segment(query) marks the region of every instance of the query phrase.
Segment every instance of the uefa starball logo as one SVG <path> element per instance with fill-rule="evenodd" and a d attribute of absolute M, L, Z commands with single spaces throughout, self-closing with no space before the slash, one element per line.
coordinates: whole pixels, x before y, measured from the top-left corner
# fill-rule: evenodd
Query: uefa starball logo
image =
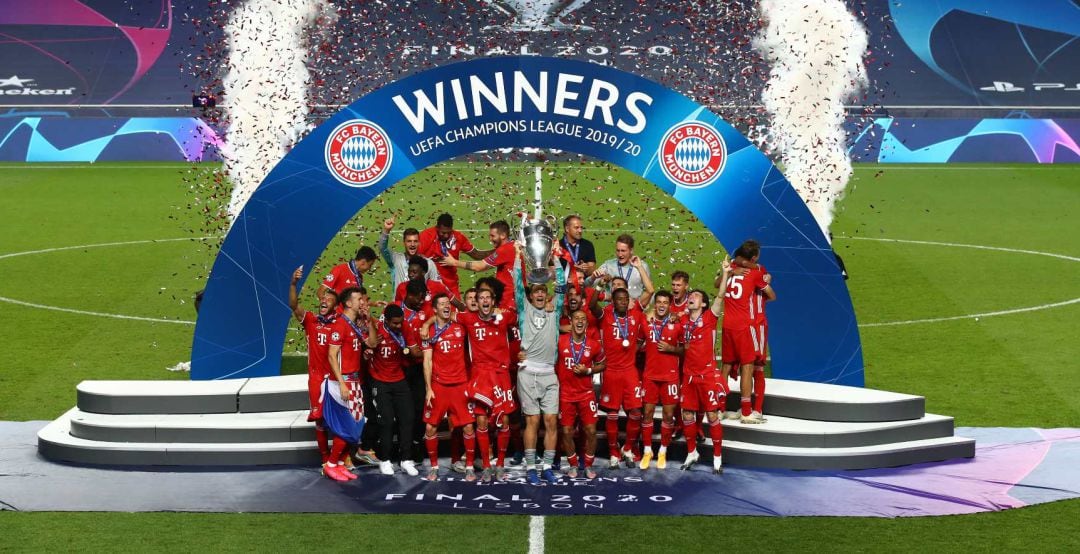
<path fill-rule="evenodd" d="M 719 132 L 710 125 L 699 122 L 691 122 L 675 125 L 665 134 L 659 148 L 660 165 L 666 177 L 678 185 L 691 188 L 703 187 L 709 184 L 721 174 L 726 163 L 727 154 L 725 142 Z"/>
<path fill-rule="evenodd" d="M 366 187 L 377 183 L 386 173 L 392 161 L 393 149 L 386 133 L 378 125 L 366 120 L 351 120 L 337 126 L 329 136 L 325 146 L 325 162 L 330 172 L 339 182 L 352 187 Z"/>

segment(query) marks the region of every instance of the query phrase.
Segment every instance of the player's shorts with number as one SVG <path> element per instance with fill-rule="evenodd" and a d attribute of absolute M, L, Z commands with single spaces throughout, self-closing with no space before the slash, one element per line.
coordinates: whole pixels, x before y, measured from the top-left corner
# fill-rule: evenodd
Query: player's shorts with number
<path fill-rule="evenodd" d="M 607 411 L 616 411 L 621 407 L 628 410 L 642 407 L 644 393 L 637 371 L 624 371 L 604 372 L 602 382 L 600 404 Z"/>
<path fill-rule="evenodd" d="M 644 394 L 643 403 L 648 404 L 669 406 L 679 404 L 679 385 L 676 381 L 666 382 L 656 381 L 646 378 L 643 382 Z"/>
<path fill-rule="evenodd" d="M 596 400 L 593 398 L 573 401 L 560 398 L 559 417 L 559 425 L 566 427 L 573 426 L 576 420 L 580 418 L 582 425 L 592 425 L 598 422 L 598 406 Z"/>
<path fill-rule="evenodd" d="M 722 332 L 721 348 L 722 360 L 723 364 L 732 364 L 743 365 L 752 363 L 758 358 L 758 353 L 751 332 L 751 327 L 736 330 L 724 328 Z"/>
<path fill-rule="evenodd" d="M 696 412 L 700 411 L 709 412 L 718 410 L 724 402 L 723 390 L 714 373 L 707 376 L 689 375 L 681 388 L 680 406 L 683 410 Z"/>
<path fill-rule="evenodd" d="M 468 393 L 468 385 L 464 383 L 453 385 L 443 385 L 433 381 L 432 388 L 434 396 L 429 405 L 425 407 L 424 422 L 436 427 L 444 417 L 449 417 L 451 427 L 459 427 L 474 422 L 472 403 Z"/>
<path fill-rule="evenodd" d="M 470 386 L 471 398 L 475 401 L 474 411 L 475 415 L 489 415 L 496 418 L 502 414 L 510 414 L 516 411 L 517 407 L 515 401 L 509 373 L 487 370 L 478 370 L 473 368 L 473 380 Z"/>
<path fill-rule="evenodd" d="M 767 324 L 756 324 L 751 327 L 752 336 L 757 348 L 757 357 L 756 357 L 753 365 L 764 366 L 765 364 L 767 353 L 767 336 L 768 328 Z"/>

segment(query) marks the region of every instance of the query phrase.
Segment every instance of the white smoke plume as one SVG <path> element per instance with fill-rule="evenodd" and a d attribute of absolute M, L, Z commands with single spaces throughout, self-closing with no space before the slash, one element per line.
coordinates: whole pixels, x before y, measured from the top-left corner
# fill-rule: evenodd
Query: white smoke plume
<path fill-rule="evenodd" d="M 767 137 L 770 148 L 780 153 L 785 175 L 807 204 L 826 235 L 833 218 L 833 207 L 840 198 L 852 173 L 852 167 L 846 149 L 843 125 L 845 117 L 844 103 L 866 85 L 867 77 L 863 57 L 867 49 L 867 33 L 865 28 L 847 8 L 842 0 L 760 0 L 761 14 L 767 22 L 753 43 L 770 64 L 769 79 L 761 97 L 771 122 Z"/>
<path fill-rule="evenodd" d="M 272 168 L 307 129 L 306 117 L 309 112 L 309 87 L 312 79 L 306 66 L 310 44 L 309 37 L 319 28 L 326 29 L 337 19 L 329 0 L 248 0 L 236 8 L 225 27 L 226 43 L 229 53 L 226 64 L 227 73 L 223 80 L 224 108 L 228 121 L 223 152 L 225 173 L 234 186 L 227 210 L 231 221 L 235 220 L 244 204 Z"/>

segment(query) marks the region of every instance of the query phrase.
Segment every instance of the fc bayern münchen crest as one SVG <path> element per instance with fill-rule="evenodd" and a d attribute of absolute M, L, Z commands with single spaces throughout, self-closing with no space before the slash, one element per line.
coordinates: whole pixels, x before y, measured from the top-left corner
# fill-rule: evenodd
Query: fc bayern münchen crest
<path fill-rule="evenodd" d="M 392 161 L 393 150 L 386 133 L 378 126 L 368 120 L 351 120 L 337 126 L 329 136 L 325 146 L 325 162 L 332 175 L 343 184 L 354 187 L 365 187 L 375 184 L 385 175 Z"/>
<path fill-rule="evenodd" d="M 660 164 L 665 176 L 678 185 L 691 188 L 702 187 L 712 182 L 723 170 L 727 156 L 726 145 L 720 133 L 710 125 L 700 122 L 680 123 L 673 127 L 665 134 L 659 149 Z"/>

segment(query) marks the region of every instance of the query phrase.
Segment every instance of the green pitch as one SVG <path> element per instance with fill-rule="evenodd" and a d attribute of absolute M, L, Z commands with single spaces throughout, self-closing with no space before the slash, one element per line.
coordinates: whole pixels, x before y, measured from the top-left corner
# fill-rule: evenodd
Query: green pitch
<path fill-rule="evenodd" d="M 1064 166 L 859 166 L 834 224 L 835 245 L 852 275 L 849 285 L 861 326 L 868 387 L 926 395 L 928 411 L 952 415 L 959 426 L 1076 426 L 1080 419 L 1080 380 L 1074 376 L 1080 345 L 1075 336 L 1080 318 L 1080 278 L 1080 222 L 1073 213 L 1080 202 L 1080 168 Z M 228 194 L 206 175 L 206 167 L 142 164 L 0 165 L 0 327 L 7 353 L 0 362 L 0 420 L 50 420 L 75 404 L 75 385 L 83 379 L 187 379 L 164 368 L 189 359 L 195 313 L 190 302 L 211 266 L 222 223 L 210 218 Z M 1079 500 L 997 514 L 893 521 L 827 518 L 562 518 L 547 518 L 548 549 L 600 550 L 604 544 L 591 538 L 614 533 L 650 549 L 715 550 L 706 538 L 748 529 L 762 540 L 758 547 L 789 548 L 830 541 L 848 548 L 906 547 L 909 542 L 964 549 L 1005 545 L 1059 547 L 1078 541 L 1065 531 L 1080 514 Z M 393 542 L 371 535 L 369 544 L 404 545 L 406 550 L 448 550 L 454 546 L 417 528 L 484 528 L 489 550 L 521 551 L 527 536 L 527 518 L 478 518 L 345 516 L 114 514 L 3 514 L 4 544 L 31 547 L 31 536 L 51 536 L 52 546 L 114 548 L 111 535 L 172 527 L 179 531 L 157 539 L 166 549 L 198 543 L 236 549 L 258 546 L 304 548 L 315 529 L 347 520 L 354 528 L 376 527 Z M 690 271 L 694 285 L 708 285 L 724 250 L 681 205 L 635 176 L 605 165 L 547 164 L 543 185 L 547 214 L 581 213 L 600 257 L 609 257 L 616 234 L 632 232 L 661 287 L 675 268 Z M 486 248 L 486 224 L 529 205 L 533 180 L 531 165 L 446 164 L 423 172 L 387 191 L 349 223 L 315 267 L 301 302 L 311 303 L 315 280 L 362 244 L 374 244 L 384 217 L 398 215 L 398 229 L 429 226 L 439 212 L 449 211 L 478 247 Z M 303 371 L 303 336 L 293 329 L 285 348 L 285 371 Z M 391 296 L 384 266 L 371 279 L 376 299 Z M 194 535 L 179 529 L 221 529 L 238 529 Z"/>

